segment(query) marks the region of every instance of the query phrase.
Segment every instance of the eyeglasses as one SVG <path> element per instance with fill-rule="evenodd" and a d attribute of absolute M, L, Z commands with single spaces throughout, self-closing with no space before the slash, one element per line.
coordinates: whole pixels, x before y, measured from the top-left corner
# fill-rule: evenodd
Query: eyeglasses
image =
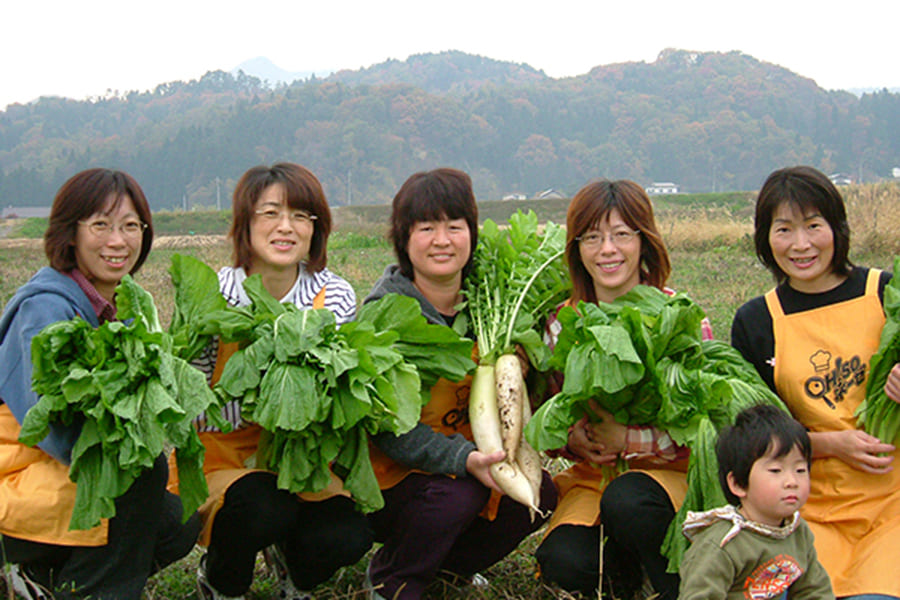
<path fill-rule="evenodd" d="M 626 246 L 640 233 L 637 231 L 622 229 L 610 232 L 608 236 L 613 245 L 618 248 Z M 589 248 L 601 247 L 607 237 L 607 235 L 597 231 L 591 231 L 575 238 L 582 246 Z"/>
<path fill-rule="evenodd" d="M 254 214 L 258 216 L 262 220 L 266 222 L 273 223 L 280 222 L 286 213 L 290 222 L 295 225 L 304 224 L 310 224 L 317 220 L 317 216 L 300 210 L 287 212 L 289 211 L 270 209 L 254 210 Z"/>
<path fill-rule="evenodd" d="M 123 223 L 115 224 L 103 219 L 98 219 L 90 222 L 82 221 L 78 221 L 79 224 L 87 227 L 93 235 L 99 238 L 107 238 L 112 235 L 112 232 L 117 229 L 121 233 L 123 237 L 130 238 L 140 237 L 148 225 L 138 220 L 130 220 Z"/>

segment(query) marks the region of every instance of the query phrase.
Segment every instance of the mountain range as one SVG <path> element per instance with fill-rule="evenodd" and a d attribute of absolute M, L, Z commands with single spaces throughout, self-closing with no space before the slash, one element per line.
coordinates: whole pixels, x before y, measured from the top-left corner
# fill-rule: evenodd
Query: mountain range
<path fill-rule="evenodd" d="M 471 174 L 478 199 L 498 199 L 510 195 L 530 197 L 551 189 L 568 196 L 594 177 L 628 178 L 647 186 L 655 182 L 674 182 L 684 192 L 755 190 L 771 170 L 790 164 L 810 164 L 828 173 L 841 172 L 863 182 L 887 178 L 900 163 L 900 96 L 886 89 L 860 94 L 820 89 L 813 80 L 739 52 L 700 52 L 667 48 L 652 62 L 628 62 L 599 66 L 577 77 L 554 78 L 529 66 L 455 51 L 414 55 L 403 61 L 391 60 L 363 69 L 321 73 L 287 73 L 263 59 L 245 63 L 233 72 L 212 71 L 197 80 L 167 82 L 150 91 L 88 101 L 48 98 L 0 111 L 0 205 L 46 206 L 62 181 L 81 168 L 98 165 L 125 169 L 140 181 L 155 209 L 214 206 L 248 167 L 287 160 L 307 165 L 320 179 L 332 204 L 386 203 L 411 173 L 440 166 L 456 166 Z"/>

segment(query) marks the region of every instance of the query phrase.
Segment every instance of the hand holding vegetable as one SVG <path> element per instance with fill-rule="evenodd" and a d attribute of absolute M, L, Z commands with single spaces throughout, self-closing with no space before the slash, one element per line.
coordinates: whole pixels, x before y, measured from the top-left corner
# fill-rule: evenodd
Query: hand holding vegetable
<path fill-rule="evenodd" d="M 278 473 L 278 487 L 292 492 L 317 492 L 329 485 L 332 472 L 339 477 L 361 511 L 379 510 L 384 504 L 369 457 L 367 434 L 386 432 L 401 434 L 415 427 L 430 389 L 440 377 L 459 382 L 472 368 L 472 343 L 448 327 L 427 323 L 415 299 L 391 293 L 362 307 L 354 320 L 339 327 L 329 309 L 300 309 L 292 304 L 281 304 L 266 291 L 258 274 L 245 280 L 244 289 L 252 302 L 248 307 L 230 307 L 207 315 L 199 325 L 201 334 L 217 334 L 227 341 L 245 341 L 245 346 L 228 360 L 216 388 L 218 394 L 240 403 L 243 419 L 259 424 L 265 433 L 260 440 L 256 466 Z"/>
<path fill-rule="evenodd" d="M 569 438 L 569 426 L 586 415 L 596 411 L 595 403 L 614 417 L 587 429 L 586 439 L 601 442 L 607 454 L 623 449 L 622 425 L 647 425 L 666 431 L 675 443 L 690 448 L 686 498 L 668 532 L 661 551 L 669 560 L 669 571 L 676 571 L 687 543 L 679 528 L 687 510 L 706 510 L 725 503 L 719 482 L 715 454 L 716 430 L 729 423 L 742 408 L 759 403 L 770 403 L 787 410 L 756 372 L 729 344 L 702 339 L 701 324 L 705 313 L 684 294 L 669 295 L 646 285 L 639 285 L 609 304 L 580 303 L 577 307 L 563 307 L 557 314 L 561 329 L 550 365 L 565 374 L 562 391 L 543 404 L 526 427 L 525 436 L 538 450 L 560 448 Z"/>
<path fill-rule="evenodd" d="M 466 468 L 468 473 L 487 487 L 502 494 L 503 491 L 494 480 L 490 470 L 491 466 L 504 460 L 506 456 L 505 452 L 499 451 L 488 454 L 475 450 L 468 455 L 466 462 Z"/>
<path fill-rule="evenodd" d="M 858 470 L 873 474 L 887 473 L 893 469 L 891 463 L 894 457 L 882 455 L 895 451 L 895 446 L 882 442 L 877 438 L 861 430 L 844 430 L 842 431 L 818 432 L 810 432 L 814 457 L 836 457 Z"/>
<path fill-rule="evenodd" d="M 885 384 L 884 391 L 887 397 L 897 403 L 900 403 L 900 363 L 897 363 L 892 369 Z"/>
<path fill-rule="evenodd" d="M 617 454 L 613 454 L 607 453 L 604 445 L 600 443 L 595 443 L 590 439 L 588 431 L 591 423 L 586 415 L 569 429 L 568 435 L 567 448 L 570 453 L 585 460 L 598 464 L 603 464 L 615 461 Z"/>
<path fill-rule="evenodd" d="M 588 404 L 595 415 L 588 420 L 586 432 L 588 438 L 591 442 L 601 445 L 605 454 L 615 456 L 621 454 L 626 450 L 627 434 L 627 426 L 618 423 L 612 413 L 600 406 L 595 400 L 591 399 Z"/>
<path fill-rule="evenodd" d="M 505 493 L 534 512 L 539 510 L 542 474 L 539 455 L 522 437 L 523 427 L 530 417 L 531 411 L 523 376 L 529 360 L 541 369 L 549 356 L 538 331 L 539 323 L 535 316 L 545 314 L 567 296 L 569 286 L 562 259 L 565 243 L 563 229 L 548 222 L 543 235 L 539 233 L 536 213 L 517 213 L 510 217 L 508 229 L 501 229 L 491 220 L 486 221 L 481 231 L 474 258 L 473 270 L 465 290 L 466 302 L 465 309 L 476 333 L 479 357 L 469 402 L 469 413 L 473 436 L 479 451 L 492 455 L 502 450 L 506 457 L 490 466 L 490 477 Z"/>

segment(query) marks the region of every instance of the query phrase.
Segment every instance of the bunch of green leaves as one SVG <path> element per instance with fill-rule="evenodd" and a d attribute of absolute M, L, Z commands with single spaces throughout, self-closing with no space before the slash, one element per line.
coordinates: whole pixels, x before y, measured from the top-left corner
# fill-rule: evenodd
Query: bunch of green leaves
<path fill-rule="evenodd" d="M 867 383 L 865 399 L 857 409 L 856 414 L 859 423 L 869 433 L 884 442 L 896 445 L 900 443 L 900 405 L 886 396 L 884 389 L 887 379 L 893 367 L 900 362 L 900 276 L 900 257 L 894 257 L 893 277 L 885 288 L 883 302 L 886 318 L 878 349 L 870 361 L 870 371 Z"/>
<path fill-rule="evenodd" d="M 564 447 L 570 426 L 585 415 L 594 416 L 588 402 L 593 399 L 621 424 L 651 426 L 667 431 L 675 443 L 691 448 L 687 497 L 671 527 L 663 548 L 672 568 L 676 569 L 687 543 L 679 529 L 687 510 L 703 510 L 726 503 L 718 481 L 715 447 L 716 431 L 732 423 L 740 410 L 759 403 L 770 403 L 785 409 L 784 405 L 736 350 L 721 341 L 704 341 L 701 335 L 702 309 L 684 294 L 669 295 L 653 287 L 639 285 L 610 304 L 582 304 L 561 309 L 557 316 L 562 327 L 549 367 L 564 372 L 563 388 L 536 412 L 524 431 L 527 439 L 538 451 Z"/>
<path fill-rule="evenodd" d="M 190 420 L 217 402 L 202 373 L 172 354 L 173 340 L 161 327 L 152 297 L 127 275 L 115 290 L 119 319 L 94 328 L 81 318 L 49 324 L 32 340 L 33 390 L 41 397 L 25 416 L 19 440 L 33 446 L 47 435 L 51 423 L 80 424 L 82 428 L 71 452 L 70 477 L 76 484 L 76 500 L 69 528 L 86 530 L 115 515 L 114 500 L 123 494 L 143 471 L 150 468 L 168 445 L 174 446 L 180 475 L 180 491 L 185 520 L 206 499 L 208 492 L 202 469 L 204 449 Z"/>
<path fill-rule="evenodd" d="M 168 331 L 173 340 L 173 353 L 187 361 L 193 360 L 208 346 L 212 338 L 210 334 L 201 334 L 199 325 L 207 314 L 224 309 L 228 303 L 219 291 L 217 274 L 202 262 L 195 258 L 175 253 L 172 257 L 169 270 L 175 293 L 174 310 Z"/>
<path fill-rule="evenodd" d="M 464 311 L 475 332 L 481 363 L 493 364 L 500 355 L 512 352 L 516 344 L 521 345 L 532 363 L 539 368 L 545 367 L 550 355 L 540 335 L 540 317 L 547 314 L 568 296 L 571 287 L 563 256 L 565 249 L 565 229 L 553 223 L 547 223 L 541 234 L 536 213 L 518 211 L 509 218 L 509 227 L 501 228 L 493 221 L 486 220 L 480 231 L 473 262 L 473 271 L 468 277 L 464 292 L 466 299 Z"/>
<path fill-rule="evenodd" d="M 252 303 L 245 307 L 232 307 L 207 315 L 202 333 L 219 335 L 227 341 L 240 340 L 245 346 L 228 360 L 215 390 L 226 399 L 241 402 L 242 417 L 265 430 L 257 455 L 257 466 L 277 472 L 279 487 L 294 492 L 317 492 L 329 485 L 331 471 L 341 478 L 360 509 L 366 512 L 382 508 L 383 499 L 369 459 L 367 434 L 390 432 L 402 435 L 418 423 L 422 406 L 428 401 L 427 391 L 440 376 L 459 382 L 474 366 L 471 357 L 473 343 L 447 327 L 426 323 L 416 300 L 393 293 L 363 306 L 355 321 L 338 326 L 332 313 L 325 309 L 302 310 L 293 305 L 278 303 L 264 288 L 259 276 L 250 276 L 243 286 Z"/>

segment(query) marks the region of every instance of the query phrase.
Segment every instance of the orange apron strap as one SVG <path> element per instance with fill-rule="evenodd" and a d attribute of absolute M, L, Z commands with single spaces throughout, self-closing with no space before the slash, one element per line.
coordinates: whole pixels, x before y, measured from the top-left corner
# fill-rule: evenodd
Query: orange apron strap
<path fill-rule="evenodd" d="M 774 288 L 765 294 L 765 300 L 773 321 L 777 318 L 780 318 L 784 316 L 783 310 L 777 295 L 777 290 Z"/>
<path fill-rule="evenodd" d="M 314 309 L 318 309 L 325 308 L 325 304 L 326 288 L 328 286 L 323 286 L 314 298 L 312 305 Z"/>
<path fill-rule="evenodd" d="M 880 276 L 882 271 L 879 269 L 871 268 L 868 273 L 867 278 L 865 293 L 865 295 L 873 295 L 877 294 L 878 290 L 878 285 Z"/>
<path fill-rule="evenodd" d="M 214 371 L 211 380 L 211 386 L 214 386 L 218 382 L 221 377 L 228 359 L 240 349 L 240 346 L 238 342 L 229 342 L 225 343 L 220 340 L 218 346 L 218 350 L 215 363 Z"/>

